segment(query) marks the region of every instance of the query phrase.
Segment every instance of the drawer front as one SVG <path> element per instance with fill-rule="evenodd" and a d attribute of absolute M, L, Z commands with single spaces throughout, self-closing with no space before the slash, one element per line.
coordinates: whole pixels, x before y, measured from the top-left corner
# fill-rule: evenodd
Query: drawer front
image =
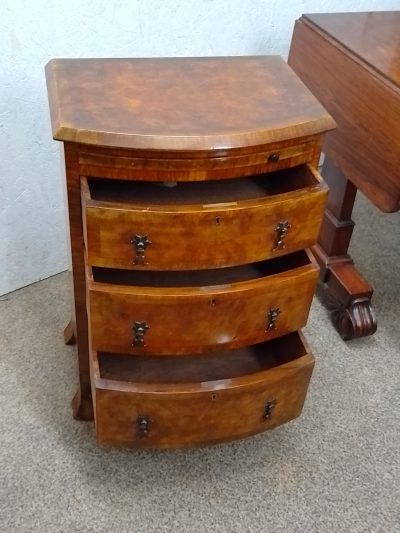
<path fill-rule="evenodd" d="M 224 267 L 255 262 L 310 247 L 316 242 L 321 222 L 327 190 L 321 183 L 310 188 L 260 199 L 192 206 L 164 206 L 130 207 L 86 200 L 84 194 L 85 235 L 88 263 L 93 266 L 128 269 L 153 270 L 189 270 Z"/>
<path fill-rule="evenodd" d="M 222 149 L 220 157 L 210 157 L 198 155 L 182 154 L 180 158 L 166 157 L 164 153 L 155 154 L 151 157 L 145 152 L 141 154 L 118 150 L 100 149 L 83 147 L 79 154 L 80 174 L 88 176 L 97 176 L 106 178 L 131 179 L 150 181 L 163 181 L 167 180 L 182 181 L 198 181 L 216 179 L 223 179 L 262 173 L 295 166 L 309 162 L 317 163 L 320 149 L 319 138 L 308 142 L 289 144 L 285 146 L 280 143 L 273 145 L 262 151 L 240 155 L 227 155 Z"/>
<path fill-rule="evenodd" d="M 313 264 L 282 273 L 246 282 L 236 283 L 229 286 L 212 286 L 175 289 L 122 286 L 98 283 L 88 280 L 89 304 L 89 317 L 93 347 L 97 351 L 117 352 L 131 354 L 183 354 L 194 353 L 200 349 L 206 351 L 238 347 L 264 341 L 303 327 L 306 323 L 318 275 L 318 268 Z"/>
<path fill-rule="evenodd" d="M 308 353 L 295 360 L 273 368 L 229 380 L 207 382 L 199 384 L 157 385 L 105 380 L 100 378 L 95 360 L 93 374 L 93 395 L 95 402 L 95 414 L 97 439 L 100 444 L 121 446 L 169 448 L 206 445 L 248 436 L 276 427 L 300 415 L 303 405 L 314 363 L 312 355 Z"/>
<path fill-rule="evenodd" d="M 251 263 L 309 247 L 316 242 L 323 213 L 324 197 L 312 195 L 292 201 L 282 201 L 275 205 L 253 206 L 239 210 L 220 207 L 188 213 L 167 213 L 88 208 L 86 212 L 87 218 L 87 247 L 88 261 L 90 265 L 114 268 L 163 270 L 170 269 L 179 270 L 220 267 Z M 284 233 L 284 247 L 277 243 Z"/>

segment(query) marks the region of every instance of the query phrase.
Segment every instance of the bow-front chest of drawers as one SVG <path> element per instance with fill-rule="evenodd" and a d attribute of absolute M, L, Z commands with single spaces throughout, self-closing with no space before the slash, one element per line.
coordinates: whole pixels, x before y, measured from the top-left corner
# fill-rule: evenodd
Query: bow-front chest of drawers
<path fill-rule="evenodd" d="M 329 116 L 279 56 L 215 58 L 51 60 L 46 69 L 54 139 L 63 141 L 65 162 L 74 294 L 74 317 L 66 331 L 66 341 L 78 340 L 79 388 L 73 402 L 75 417 L 94 420 L 99 444 L 141 447 L 174 447 L 204 445 L 252 435 L 286 422 L 300 415 L 315 360 L 299 330 L 306 324 L 319 270 L 308 248 L 317 240 L 327 189 L 316 170 L 322 133 L 335 125 Z"/>

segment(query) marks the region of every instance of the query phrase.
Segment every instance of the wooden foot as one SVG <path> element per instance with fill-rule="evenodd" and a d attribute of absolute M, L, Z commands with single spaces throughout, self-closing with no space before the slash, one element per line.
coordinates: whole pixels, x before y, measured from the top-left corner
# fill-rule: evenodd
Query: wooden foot
<path fill-rule="evenodd" d="M 90 421 L 94 419 L 93 405 L 91 395 L 92 394 L 87 392 L 82 395 L 80 387 L 78 390 L 73 399 L 71 403 L 73 413 L 73 417 L 78 420 Z"/>
<path fill-rule="evenodd" d="M 326 285 L 332 300 L 337 302 L 336 309 L 333 313 L 333 320 L 341 336 L 345 340 L 372 335 L 377 330 L 377 325 L 371 302 L 373 291 L 372 287 L 368 283 L 358 272 L 352 263 L 329 264 Z"/>
<path fill-rule="evenodd" d="M 64 330 L 64 343 L 67 345 L 75 345 L 76 343 L 75 326 L 73 321 L 71 320 L 67 325 Z"/>
<path fill-rule="evenodd" d="M 344 340 L 371 335 L 377 330 L 377 324 L 371 304 L 373 289 L 355 268 L 352 258 L 347 254 L 354 226 L 351 216 L 357 190 L 354 186 L 333 163 L 330 159 L 326 157 L 322 171 L 323 176 L 330 187 L 330 191 L 318 242 L 312 250 L 321 268 L 321 281 L 325 283 L 328 293 L 328 297 L 334 309 L 332 316 L 335 325 Z"/>
<path fill-rule="evenodd" d="M 333 314 L 335 325 L 343 340 L 350 340 L 356 338 L 372 335 L 377 330 L 377 325 L 374 313 L 371 305 L 371 301 L 367 298 L 359 298 L 351 301 L 348 307 L 341 308 L 337 312 Z"/>
<path fill-rule="evenodd" d="M 332 312 L 333 323 L 344 340 L 349 340 L 374 334 L 377 328 L 377 324 L 371 301 L 373 289 L 355 268 L 350 256 L 345 256 L 336 258 L 328 258 L 317 245 L 313 248 L 313 252 L 319 264 L 324 265 L 323 275 L 321 279 L 325 287 L 327 294 L 328 307 Z"/>

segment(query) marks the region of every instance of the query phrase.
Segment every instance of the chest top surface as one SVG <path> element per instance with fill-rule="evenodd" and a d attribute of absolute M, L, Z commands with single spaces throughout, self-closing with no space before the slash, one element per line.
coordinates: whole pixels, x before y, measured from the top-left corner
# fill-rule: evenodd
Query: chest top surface
<path fill-rule="evenodd" d="M 53 59 L 46 65 L 46 73 L 52 122 L 53 137 L 58 140 L 111 147 L 166 150 L 197 150 L 236 149 L 282 141 L 321 133 L 334 127 L 333 120 L 280 56 L 252 56 L 248 57 L 119 59 Z"/>
<path fill-rule="evenodd" d="M 342 13 L 328 14 L 311 14 L 303 15 L 303 19 L 315 26 L 321 31 L 325 33 L 342 45 L 377 72 L 392 83 L 396 89 L 400 89 L 400 11 L 383 12 Z"/>

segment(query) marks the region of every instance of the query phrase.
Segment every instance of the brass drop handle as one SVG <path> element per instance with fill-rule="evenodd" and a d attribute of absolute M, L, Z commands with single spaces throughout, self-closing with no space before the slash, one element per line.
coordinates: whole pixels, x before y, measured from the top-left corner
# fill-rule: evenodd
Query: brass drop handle
<path fill-rule="evenodd" d="M 150 422 L 151 422 L 149 417 L 143 415 L 139 415 L 136 420 L 136 425 L 137 431 L 140 437 L 147 437 L 149 433 L 150 427 Z"/>
<path fill-rule="evenodd" d="M 275 399 L 271 399 L 273 400 L 269 400 L 265 403 L 263 413 L 263 420 L 267 421 L 271 419 L 272 415 L 272 413 L 277 403 Z"/>
<path fill-rule="evenodd" d="M 275 228 L 276 237 L 275 244 L 273 250 L 274 251 L 280 250 L 285 248 L 285 238 L 287 234 L 288 231 L 291 227 L 290 223 L 286 220 L 282 221 L 279 221 Z"/>
<path fill-rule="evenodd" d="M 274 307 L 270 308 L 267 314 L 266 321 L 266 331 L 276 330 L 276 323 L 280 313 L 281 313 L 280 309 L 277 307 Z"/>
<path fill-rule="evenodd" d="M 130 240 L 130 242 L 133 246 L 135 254 L 134 260 L 134 264 L 139 265 L 143 265 L 147 264 L 145 260 L 145 251 L 147 247 L 151 242 L 146 235 L 135 234 Z"/>
<path fill-rule="evenodd" d="M 144 341 L 144 336 L 146 332 L 151 327 L 144 321 L 135 321 L 132 328 L 133 332 L 133 340 L 132 345 L 136 347 L 143 347 L 145 346 Z"/>

